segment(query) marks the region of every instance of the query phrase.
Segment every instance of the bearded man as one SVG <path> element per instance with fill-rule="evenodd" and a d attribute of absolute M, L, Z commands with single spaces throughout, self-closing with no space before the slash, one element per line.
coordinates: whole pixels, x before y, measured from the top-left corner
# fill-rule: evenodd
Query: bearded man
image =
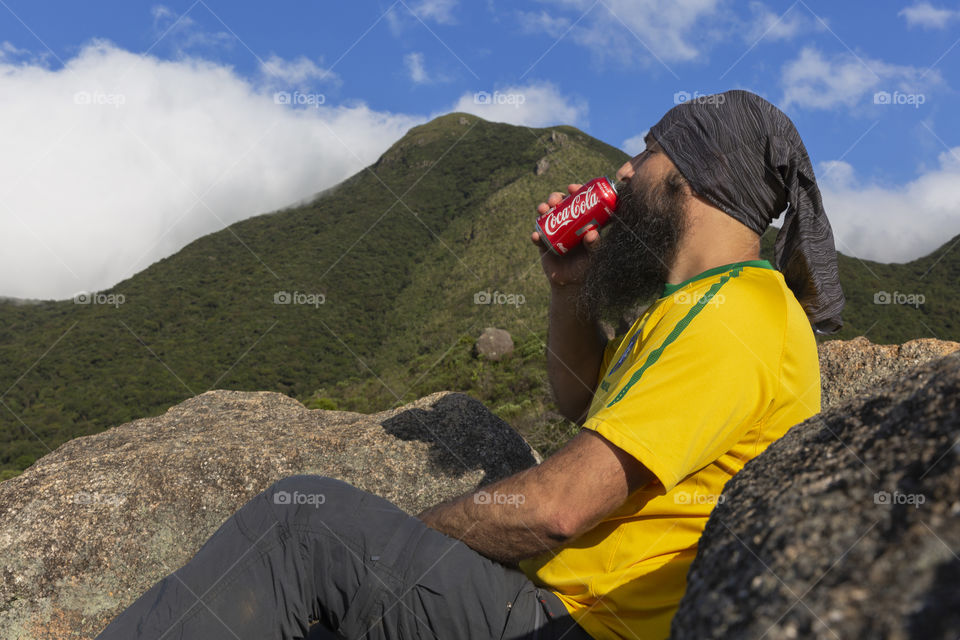
<path fill-rule="evenodd" d="M 296 475 L 280 481 L 236 512 L 184 567 L 159 582 L 104 629 L 99 638 L 296 638 L 303 637 L 573 640 L 654 639 L 667 638 L 703 528 L 727 481 L 789 428 L 820 411 L 820 378 L 814 333 L 837 331 L 843 304 L 832 234 L 804 145 L 789 118 L 762 98 L 746 91 L 731 91 L 675 106 L 648 133 L 646 150 L 623 165 L 616 175 L 623 183 L 613 221 L 602 232 L 588 231 L 581 246 L 562 257 L 552 255 L 533 232 L 550 288 L 548 371 L 558 408 L 583 429 L 541 464 L 484 487 L 486 495 L 523 496 L 523 500 L 488 500 L 471 492 L 411 517 L 389 502 L 332 478 Z M 618 318 L 645 301 L 651 304 L 622 334 L 608 341 L 600 329 L 600 319 Z M 759 258 L 760 237 L 772 220 L 784 215 L 772 263 Z M 324 507 L 276 498 L 294 494 L 323 496 Z M 556 192 L 537 208 L 543 214 L 562 200 Z"/>

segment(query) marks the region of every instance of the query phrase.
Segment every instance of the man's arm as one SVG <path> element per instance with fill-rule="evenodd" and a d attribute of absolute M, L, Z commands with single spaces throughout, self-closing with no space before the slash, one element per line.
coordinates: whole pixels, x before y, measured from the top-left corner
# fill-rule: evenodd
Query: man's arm
<path fill-rule="evenodd" d="M 649 483 L 654 477 L 640 462 L 592 430 L 584 429 L 561 449 L 541 464 L 487 486 L 431 508 L 417 515 L 429 526 L 462 541 L 478 552 L 496 561 L 510 564 L 557 547 L 591 529 L 606 515 L 621 505 L 631 493 Z"/>
<path fill-rule="evenodd" d="M 579 318 L 576 312 L 576 301 L 582 287 L 589 262 L 589 254 L 600 246 L 599 230 L 593 229 L 584 234 L 582 243 L 563 256 L 555 255 L 545 247 L 537 231 L 531 232 L 531 240 L 539 249 L 543 270 L 550 284 L 551 294 L 549 317 L 547 354 L 548 377 L 556 404 L 562 415 L 577 424 L 581 425 L 587 414 L 597 381 L 607 339 L 595 318 Z M 561 201 L 564 195 L 555 191 L 536 208 L 539 214 L 545 213 Z M 570 184 L 567 191 L 572 194 L 580 188 L 581 184 Z"/>
<path fill-rule="evenodd" d="M 583 430 L 560 450 L 540 465 L 422 512 L 419 517 L 432 527 L 452 537 L 458 538 L 482 554 L 501 562 L 512 563 L 556 547 L 590 529 L 609 512 L 621 505 L 630 493 L 648 482 L 653 476 L 638 461 L 593 431 Z M 549 379 L 558 407 L 563 415 L 580 424 L 586 416 L 595 388 L 606 340 L 596 320 L 577 318 L 576 303 L 589 259 L 587 252 L 598 247 L 599 233 L 593 229 L 584 235 L 584 242 L 562 258 L 551 254 L 541 241 L 538 232 L 531 233 L 531 240 L 539 249 L 543 268 L 551 287 L 547 358 Z M 563 194 L 554 193 L 536 209 L 542 214 L 561 201 Z M 573 193 L 582 185 L 570 184 L 567 192 Z"/>
<path fill-rule="evenodd" d="M 547 367 L 548 377 L 557 407 L 562 415 L 574 423 L 581 425 L 586 417 L 594 393 L 607 340 L 595 319 L 582 320 L 575 313 L 576 298 L 579 293 L 580 285 L 552 286 L 549 310 L 549 323 L 547 345 Z"/>

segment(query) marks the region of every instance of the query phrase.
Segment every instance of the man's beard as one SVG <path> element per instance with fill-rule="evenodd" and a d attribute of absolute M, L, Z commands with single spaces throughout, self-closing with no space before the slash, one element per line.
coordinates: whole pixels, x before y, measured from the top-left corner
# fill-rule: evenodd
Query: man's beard
<path fill-rule="evenodd" d="M 583 285 L 577 303 L 577 313 L 582 318 L 595 318 L 609 321 L 616 325 L 640 304 L 659 297 L 686 227 L 684 204 L 687 197 L 684 188 L 685 182 L 679 172 L 673 170 L 660 183 L 651 188 L 639 187 L 632 181 L 619 191 L 616 210 L 610 222 L 604 230 L 600 246 L 591 253 Z"/>

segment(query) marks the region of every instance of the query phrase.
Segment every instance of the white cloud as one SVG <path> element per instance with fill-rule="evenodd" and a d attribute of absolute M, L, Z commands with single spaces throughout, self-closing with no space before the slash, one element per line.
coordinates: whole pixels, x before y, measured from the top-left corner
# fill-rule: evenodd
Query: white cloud
<path fill-rule="evenodd" d="M 186 56 L 191 49 L 206 48 L 231 48 L 237 39 L 231 34 L 224 31 L 204 31 L 190 15 L 191 11 L 195 9 L 195 4 L 182 14 L 163 5 L 156 5 L 151 8 L 154 35 L 157 39 L 154 45 L 163 43 L 171 45 L 179 56 Z"/>
<path fill-rule="evenodd" d="M 621 145 L 622 150 L 632 156 L 642 153 L 646 148 L 645 138 L 649 131 L 649 129 L 625 140 Z"/>
<path fill-rule="evenodd" d="M 904 17 L 910 27 L 918 26 L 919 27 L 933 29 L 945 29 L 950 21 L 960 18 L 960 11 L 934 7 L 928 2 L 918 2 L 912 6 L 902 9 L 897 15 Z"/>
<path fill-rule="evenodd" d="M 416 84 L 421 84 L 428 83 L 430 79 L 424 67 L 424 57 L 422 53 L 418 52 L 411 52 L 404 57 L 404 62 L 412 81 Z"/>
<path fill-rule="evenodd" d="M 784 92 L 782 103 L 783 108 L 795 106 L 817 109 L 830 109 L 839 106 L 853 107 L 873 103 L 873 94 L 878 91 L 914 93 L 925 91 L 940 82 L 941 77 L 938 71 L 929 71 L 910 66 L 890 64 L 879 60 L 855 56 L 849 53 L 841 53 L 828 58 L 815 48 L 808 47 L 803 49 L 797 58 L 785 64 L 781 76 Z"/>
<path fill-rule="evenodd" d="M 726 18 L 718 12 L 721 0 L 607 0 L 598 4 L 593 0 L 540 0 L 553 6 L 572 9 L 577 13 L 576 18 L 586 15 L 570 34 L 574 41 L 591 49 L 601 57 L 610 56 L 622 57 L 625 52 L 631 52 L 643 59 L 656 58 L 665 62 L 692 61 L 701 54 L 700 46 L 718 35 L 713 33 Z"/>
<path fill-rule="evenodd" d="M 553 84 L 544 82 L 521 86 L 512 86 L 462 95 L 451 110 L 471 113 L 487 120 L 525 126 L 540 127 L 558 124 L 585 125 L 588 109 L 587 104 L 583 101 L 563 96 Z"/>
<path fill-rule="evenodd" d="M 819 20 L 814 19 L 806 9 L 797 4 L 792 5 L 783 13 L 775 13 L 771 11 L 761 2 L 750 2 L 750 8 L 752 19 L 749 28 L 743 32 L 744 41 L 753 43 L 761 39 L 768 40 L 788 40 L 805 31 L 812 30 L 822 31 L 825 27 Z"/>
<path fill-rule="evenodd" d="M 30 53 L 27 50 L 18 48 L 8 41 L 3 41 L 0 45 L 0 60 L 6 60 L 21 57 Z"/>
<path fill-rule="evenodd" d="M 818 168 L 816 172 L 818 175 L 817 183 L 821 188 L 830 187 L 838 189 L 854 185 L 856 181 L 854 168 L 848 163 L 841 160 L 835 161 L 825 161 L 818 163 Z"/>
<path fill-rule="evenodd" d="M 164 5 L 156 5 L 151 8 L 151 14 L 154 19 L 155 28 L 165 21 L 171 22 L 177 19 L 177 14 Z"/>
<path fill-rule="evenodd" d="M 39 298 L 66 298 L 79 291 L 108 288 L 196 238 L 253 215 L 281 208 L 331 186 L 368 165 L 423 117 L 376 112 L 362 104 L 346 107 L 293 108 L 275 103 L 273 94 L 236 75 L 231 67 L 192 58 L 168 62 L 128 52 L 100 41 L 87 46 L 61 69 L 0 61 L 0 176 L 0 295 Z M 269 266 L 271 256 L 261 256 Z"/>
<path fill-rule="evenodd" d="M 458 5 L 458 0 L 422 0 L 414 5 L 410 8 L 422 19 L 427 19 L 444 24 L 451 24 L 455 22 L 453 14 L 453 9 Z"/>
<path fill-rule="evenodd" d="M 9 41 L 0 42 L 0 63 L 7 63 L 11 64 L 18 63 L 23 64 L 46 65 L 51 56 L 50 51 L 44 51 L 38 54 L 25 49 L 18 48 Z"/>
<path fill-rule="evenodd" d="M 838 251 L 848 255 L 883 262 L 903 262 L 927 255 L 960 232 L 960 146 L 939 155 L 939 167 L 903 185 L 860 184 L 851 165 L 842 161 L 832 161 L 818 164 L 817 173 L 825 208 L 833 229 Z"/>
<path fill-rule="evenodd" d="M 542 9 L 539 13 L 522 11 L 517 11 L 517 21 L 523 32 L 531 34 L 544 34 L 553 38 L 558 38 L 568 31 L 572 21 L 566 17 L 554 16 Z"/>
<path fill-rule="evenodd" d="M 286 60 L 274 54 L 260 64 L 260 71 L 272 82 L 293 87 L 301 86 L 312 80 L 337 81 L 338 77 L 333 72 L 319 66 L 309 59 L 302 55 L 293 60 Z"/>
<path fill-rule="evenodd" d="M 457 23 L 453 11 L 457 6 L 459 0 L 421 0 L 417 2 L 410 2 L 391 5 L 386 14 L 387 23 L 394 36 L 399 36 L 403 31 L 405 27 L 416 25 L 422 29 L 421 21 L 426 22 L 433 22 L 447 25 Z"/>

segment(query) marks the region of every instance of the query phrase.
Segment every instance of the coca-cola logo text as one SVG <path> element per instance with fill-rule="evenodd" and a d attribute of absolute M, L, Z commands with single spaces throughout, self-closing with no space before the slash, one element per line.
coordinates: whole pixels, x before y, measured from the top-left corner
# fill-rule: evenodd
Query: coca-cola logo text
<path fill-rule="evenodd" d="M 585 191 L 576 195 L 570 203 L 565 207 L 556 209 L 548 214 L 544 222 L 543 226 L 546 233 L 552 236 L 556 234 L 558 230 L 582 216 L 599 202 L 599 196 L 595 191 L 596 185 L 593 185 Z"/>

